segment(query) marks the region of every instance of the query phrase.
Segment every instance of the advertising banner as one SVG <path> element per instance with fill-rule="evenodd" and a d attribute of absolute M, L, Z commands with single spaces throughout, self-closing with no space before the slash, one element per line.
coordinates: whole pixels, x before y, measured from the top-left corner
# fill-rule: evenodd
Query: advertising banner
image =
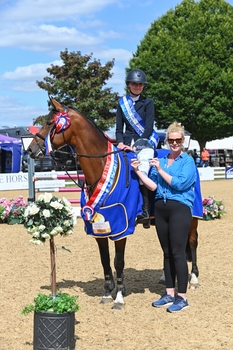
<path fill-rule="evenodd" d="M 22 172 L 18 173 L 0 173 L 0 189 L 1 191 L 12 190 L 28 189 L 29 188 L 28 179 L 28 173 L 25 173 Z M 65 187 L 65 180 L 62 180 L 53 179 L 49 180 L 41 180 L 35 181 L 35 187 L 36 189 L 43 188 L 54 188 Z M 35 178 L 38 174 L 38 177 L 44 175 L 50 175 L 51 177 L 51 173 L 35 173 Z"/>
<path fill-rule="evenodd" d="M 229 166 L 231 167 L 226 167 L 226 179 L 233 179 L 233 166 Z"/>

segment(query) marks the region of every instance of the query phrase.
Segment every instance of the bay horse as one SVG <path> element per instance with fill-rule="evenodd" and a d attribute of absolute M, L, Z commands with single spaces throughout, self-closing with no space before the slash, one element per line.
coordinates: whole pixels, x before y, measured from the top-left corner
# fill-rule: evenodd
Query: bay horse
<path fill-rule="evenodd" d="M 199 278 L 199 270 L 197 264 L 197 255 L 198 237 L 198 233 L 197 229 L 198 225 L 198 217 L 193 217 L 190 226 L 188 239 L 186 247 L 186 258 L 188 262 L 191 262 L 191 270 L 189 282 L 189 288 L 191 289 L 195 289 L 199 287 L 198 276 Z"/>
<path fill-rule="evenodd" d="M 110 143 L 105 135 L 89 117 L 85 116 L 75 109 L 64 106 L 52 98 L 51 101 L 53 108 L 46 117 L 46 121 L 28 147 L 27 151 L 31 158 L 42 159 L 50 149 L 57 150 L 65 145 L 72 147 L 73 155 L 79 163 L 85 177 L 85 183 L 82 188 L 81 197 L 81 215 L 83 219 L 86 233 L 95 238 L 98 245 L 104 276 L 104 294 L 100 303 L 114 302 L 112 309 L 121 309 L 124 304 L 124 296 L 126 292 L 124 281 L 125 249 L 127 236 L 134 233 L 136 218 L 142 211 L 142 198 L 137 177 L 130 165 L 130 160 L 136 156 L 131 152 L 123 152 Z M 115 242 L 115 252 L 114 265 L 116 272 L 116 297 L 114 301 L 111 294 L 115 288 L 114 276 L 111 268 L 109 248 L 109 239 Z"/>

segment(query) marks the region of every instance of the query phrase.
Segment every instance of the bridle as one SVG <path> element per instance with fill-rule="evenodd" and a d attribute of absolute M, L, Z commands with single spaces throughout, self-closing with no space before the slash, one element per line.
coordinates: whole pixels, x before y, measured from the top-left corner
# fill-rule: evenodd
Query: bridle
<path fill-rule="evenodd" d="M 56 157 L 55 157 L 53 152 L 50 153 L 50 155 L 54 161 L 64 169 L 66 173 L 69 177 L 79 188 L 83 189 L 85 188 L 90 193 L 94 186 L 98 183 L 101 178 L 101 177 L 96 180 L 93 184 L 89 185 L 84 185 L 80 180 L 80 178 L 78 170 L 78 160 L 77 162 L 78 157 L 91 158 L 104 158 L 111 154 L 116 154 L 121 152 L 124 151 L 120 149 L 109 152 L 103 154 L 95 155 L 82 154 L 75 152 L 65 152 L 58 149 L 54 151 L 67 154 L 71 154 L 75 161 L 77 176 L 77 181 L 74 180 L 68 172 L 65 165 L 58 162 Z M 37 155 L 38 156 L 41 152 L 44 156 L 46 150 L 45 143 L 46 137 L 39 133 L 35 133 L 34 139 L 40 151 Z M 55 123 L 54 121 L 47 120 L 45 124 L 49 127 L 51 127 L 49 132 L 51 133 L 56 128 Z M 65 136 L 65 130 L 62 130 L 63 139 L 65 144 L 63 146 L 67 145 L 71 147 L 73 147 L 67 143 Z M 68 107 L 64 106 L 64 110 L 68 113 Z M 39 139 L 43 140 L 43 146 L 39 141 Z M 50 113 L 54 112 L 54 110 L 53 109 Z M 52 140 L 51 143 L 52 145 Z"/>

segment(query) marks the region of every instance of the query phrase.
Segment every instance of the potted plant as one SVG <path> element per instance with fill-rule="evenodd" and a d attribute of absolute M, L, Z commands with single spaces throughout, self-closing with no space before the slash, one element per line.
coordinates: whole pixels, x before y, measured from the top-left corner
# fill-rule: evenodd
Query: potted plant
<path fill-rule="evenodd" d="M 209 220 L 220 219 L 223 214 L 226 213 L 225 206 L 222 201 L 223 200 L 216 200 L 214 196 L 210 196 L 206 198 L 205 197 L 202 201 L 203 207 L 203 219 L 205 220 Z"/>
<path fill-rule="evenodd" d="M 59 199 L 53 196 L 49 192 L 39 196 L 35 202 L 31 202 L 25 210 L 24 215 L 25 220 L 24 225 L 31 237 L 30 242 L 39 245 L 44 244 L 47 239 L 50 243 L 51 273 L 51 292 L 50 296 L 40 293 L 37 295 L 32 304 L 27 304 L 21 312 L 26 315 L 34 311 L 34 350 L 49 349 L 67 349 L 71 350 L 75 348 L 75 340 L 74 333 L 75 319 L 74 314 L 79 308 L 77 301 L 78 297 L 56 291 L 56 267 L 55 256 L 54 237 L 59 234 L 63 236 L 69 235 L 73 233 L 72 229 L 76 223 L 76 219 L 73 214 L 70 202 L 65 198 Z"/>

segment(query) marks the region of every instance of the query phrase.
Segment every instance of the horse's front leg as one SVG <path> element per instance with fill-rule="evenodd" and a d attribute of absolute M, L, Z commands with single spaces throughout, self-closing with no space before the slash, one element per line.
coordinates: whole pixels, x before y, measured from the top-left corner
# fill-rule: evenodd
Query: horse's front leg
<path fill-rule="evenodd" d="M 115 242 L 115 255 L 114 264 L 117 276 L 117 282 L 116 297 L 114 303 L 113 309 L 120 310 L 124 307 L 124 299 L 123 297 L 126 293 L 126 291 L 124 283 L 124 277 L 123 273 L 124 267 L 124 257 L 126 241 L 126 238 L 123 239 Z"/>
<path fill-rule="evenodd" d="M 111 294 L 115 287 L 112 271 L 110 264 L 110 258 L 108 242 L 108 238 L 97 238 L 96 240 L 99 248 L 100 256 L 104 272 L 104 277 L 105 281 L 104 286 L 105 292 L 100 303 L 105 304 L 109 303 L 113 301 Z"/>
<path fill-rule="evenodd" d="M 190 284 L 189 288 L 191 289 L 195 289 L 199 287 L 199 284 L 198 280 L 199 272 L 197 265 L 197 256 L 198 236 L 197 228 L 198 224 L 198 220 L 197 218 L 193 218 L 190 229 L 189 236 L 189 246 L 191 253 L 191 258 L 192 266 L 190 279 L 189 284 Z"/>

